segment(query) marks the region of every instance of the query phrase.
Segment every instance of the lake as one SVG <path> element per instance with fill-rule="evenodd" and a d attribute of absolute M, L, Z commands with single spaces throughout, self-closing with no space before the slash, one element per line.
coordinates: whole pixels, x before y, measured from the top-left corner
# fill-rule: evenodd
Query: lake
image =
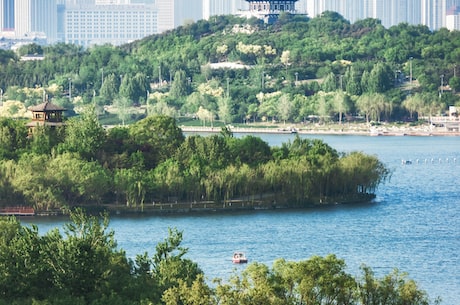
<path fill-rule="evenodd" d="M 201 214 L 162 216 L 113 217 L 111 222 L 119 247 L 124 249 L 129 257 L 146 252 L 153 255 L 156 244 L 166 238 L 168 227 L 183 230 L 184 240 L 183 245 L 189 248 L 188 258 L 198 263 L 209 279 L 218 277 L 224 279 L 245 267 L 231 264 L 231 256 L 234 250 L 245 251 L 250 261 L 256 261 L 270 266 L 278 257 L 290 260 L 304 260 L 314 255 L 325 255 L 332 253 L 345 260 L 349 273 L 359 276 L 362 263 L 370 266 L 379 277 L 389 273 L 395 268 L 408 273 L 432 299 L 440 295 L 445 305 L 457 305 L 460 288 L 460 137 L 420 137 L 323 136 L 298 135 L 304 137 L 321 139 L 341 152 L 360 151 L 378 156 L 392 171 L 391 180 L 378 188 L 376 201 L 368 204 L 334 206 L 299 210 L 242 212 L 231 214 Z M 64 223 L 60 218 L 27 218 L 21 220 L 26 223 L 36 223 L 41 233 Z M 272 146 L 294 139 L 295 135 L 259 134 L 261 138 Z M 413 164 L 403 165 L 401 160 L 411 160 Z"/>

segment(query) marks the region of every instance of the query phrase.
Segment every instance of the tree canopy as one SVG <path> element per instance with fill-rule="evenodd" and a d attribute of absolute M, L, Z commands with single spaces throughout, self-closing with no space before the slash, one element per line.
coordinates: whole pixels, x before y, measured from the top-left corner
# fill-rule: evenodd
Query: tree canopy
<path fill-rule="evenodd" d="M 281 121 L 298 122 L 305 120 L 305 109 L 316 115 L 322 115 L 333 121 L 341 121 L 343 112 L 346 120 L 359 113 L 364 115 L 366 111 L 359 107 L 358 100 L 361 95 L 384 94 L 386 102 L 392 97 L 391 108 L 376 107 L 372 118 L 399 121 L 407 119 L 409 111 L 403 102 L 415 92 L 420 93 L 439 94 L 439 105 L 435 113 L 442 114 L 451 105 L 459 104 L 456 66 L 460 59 L 460 32 L 443 29 L 431 32 L 426 26 L 402 24 L 385 29 L 378 20 L 368 19 L 350 23 L 337 13 L 325 12 L 315 18 L 284 16 L 272 25 L 233 16 L 221 16 L 182 26 L 163 34 L 155 35 L 118 47 L 108 45 L 96 46 L 86 49 L 73 45 L 60 44 L 42 47 L 32 45 L 22 48 L 21 52 L 43 48 L 44 59 L 40 61 L 22 61 L 14 53 L 6 51 L 0 52 L 0 87 L 5 92 L 3 100 L 20 101 L 28 106 L 35 101 L 31 89 L 44 88 L 51 98 L 62 101 L 68 100 L 70 109 L 78 108 L 80 104 L 96 103 L 99 107 L 114 105 L 121 109 L 119 120 L 125 122 L 129 117 L 128 107 L 148 104 L 151 94 L 162 94 L 161 100 L 152 99 L 148 109 L 175 117 L 190 116 L 206 113 L 210 121 L 217 119 L 227 123 L 239 122 L 243 117 L 258 120 L 268 117 Z M 333 102 L 322 94 L 340 91 L 347 97 L 349 107 L 343 108 L 332 107 Z M 261 100 L 255 97 L 262 92 L 269 99 Z M 218 67 L 219 63 L 233 65 L 238 68 Z M 421 113 L 426 104 L 422 106 L 415 111 Z M 280 107 L 267 107 L 276 103 Z M 444 85 L 439 80 L 442 75 Z"/>
<path fill-rule="evenodd" d="M 332 254 L 324 257 L 316 256 L 298 262 L 279 259 L 270 267 L 254 261 L 240 273 L 236 273 L 228 279 L 214 279 L 212 286 L 197 264 L 187 257 L 188 249 L 181 246 L 183 240 L 181 231 L 170 229 L 167 238 L 157 244 L 153 256 L 147 253 L 139 254 L 133 259 L 127 258 L 125 252 L 117 247 L 113 231 L 108 229 L 109 219 L 107 215 L 89 216 L 80 209 L 71 213 L 70 221 L 65 224 L 62 231 L 56 228 L 44 233 L 38 231 L 36 226 L 24 226 L 16 218 L 0 217 L 0 304 L 163 304 L 168 305 L 191 304 L 274 304 L 335 304 L 339 305 L 378 304 L 394 304 L 425 305 L 432 304 L 425 291 L 421 290 L 415 282 L 397 270 L 380 278 L 376 277 L 370 267 L 363 265 L 361 275 L 353 276 L 347 272 L 345 262 Z"/>

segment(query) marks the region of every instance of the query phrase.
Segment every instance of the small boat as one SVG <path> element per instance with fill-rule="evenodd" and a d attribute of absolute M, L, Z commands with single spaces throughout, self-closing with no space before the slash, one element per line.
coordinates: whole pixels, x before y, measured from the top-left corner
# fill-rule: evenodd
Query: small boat
<path fill-rule="evenodd" d="M 247 263 L 248 261 L 248 260 L 245 255 L 245 253 L 241 252 L 234 252 L 232 260 L 233 263 L 238 264 Z"/>

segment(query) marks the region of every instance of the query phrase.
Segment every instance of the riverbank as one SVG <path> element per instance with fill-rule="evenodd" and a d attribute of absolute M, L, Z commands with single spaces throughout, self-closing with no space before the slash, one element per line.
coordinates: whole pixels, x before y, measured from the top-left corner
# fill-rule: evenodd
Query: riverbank
<path fill-rule="evenodd" d="M 427 124 L 423 125 L 412 126 L 408 124 L 402 125 L 398 125 L 384 124 L 376 126 L 370 126 L 367 124 L 363 123 L 361 124 L 333 124 L 321 125 L 317 124 L 299 125 L 301 124 L 293 125 L 257 124 L 245 126 L 226 126 L 234 133 L 255 133 L 290 134 L 304 134 L 345 135 L 383 136 L 460 136 L 460 131 L 456 130 L 448 130 L 442 127 L 434 127 Z M 185 126 L 179 126 L 184 132 L 191 133 L 219 133 L 222 127 L 194 126 Z"/>
<path fill-rule="evenodd" d="M 128 206 L 120 204 L 111 204 L 81 207 L 91 213 L 95 214 L 103 212 L 107 212 L 111 215 L 132 215 L 136 214 L 140 215 L 144 214 L 149 215 L 167 215 L 190 214 L 226 213 L 271 210 L 308 209 L 325 207 L 342 204 L 355 204 L 372 203 L 376 196 L 373 194 L 355 194 L 348 196 L 341 196 L 310 200 L 304 203 L 298 203 L 278 202 L 274 197 L 258 199 L 239 199 L 227 200 L 219 202 L 215 201 L 184 202 L 150 203 L 145 203 L 142 205 L 132 206 Z"/>

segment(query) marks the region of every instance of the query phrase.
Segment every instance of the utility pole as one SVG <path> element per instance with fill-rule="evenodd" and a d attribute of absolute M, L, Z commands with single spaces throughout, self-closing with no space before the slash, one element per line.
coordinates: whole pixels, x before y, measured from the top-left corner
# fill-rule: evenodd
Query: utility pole
<path fill-rule="evenodd" d="M 229 99 L 229 79 L 227 76 L 227 99 Z"/>
<path fill-rule="evenodd" d="M 443 91 L 444 81 L 443 83 L 444 78 L 444 74 L 443 74 L 439 77 L 441 78 L 441 82 L 440 93 L 441 91 L 440 95 L 442 98 Z"/>

